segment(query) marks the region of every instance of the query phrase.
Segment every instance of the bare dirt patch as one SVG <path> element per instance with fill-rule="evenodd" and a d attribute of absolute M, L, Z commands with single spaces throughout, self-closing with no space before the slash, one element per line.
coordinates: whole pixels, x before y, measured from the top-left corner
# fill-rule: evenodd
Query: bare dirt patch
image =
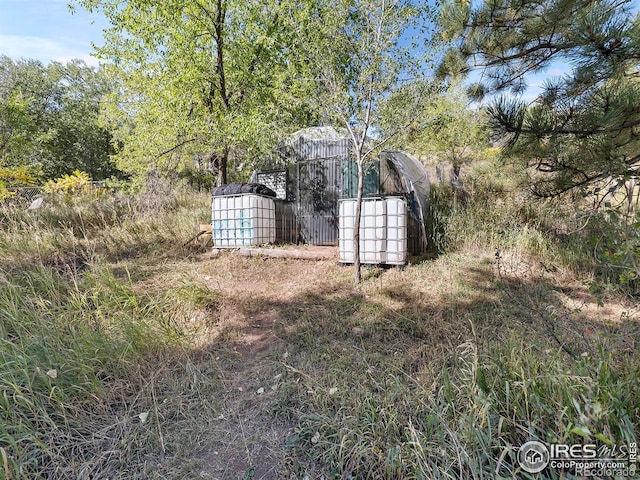
<path fill-rule="evenodd" d="M 284 259 L 247 258 L 238 256 L 230 252 L 224 252 L 213 259 L 205 259 L 198 270 L 198 278 L 212 291 L 223 297 L 218 313 L 219 317 L 214 327 L 202 333 L 208 337 L 202 350 L 213 349 L 220 353 L 214 357 L 219 364 L 223 398 L 218 399 L 220 412 L 210 433 L 210 448 L 201 454 L 199 475 L 203 478 L 227 479 L 238 478 L 272 479 L 291 478 L 286 465 L 290 449 L 287 444 L 294 434 L 294 423 L 282 417 L 276 417 L 272 411 L 280 381 L 286 372 L 282 362 L 287 355 L 286 344 L 276 336 L 275 325 L 281 320 L 283 309 L 279 306 L 310 292 L 321 290 L 328 278 L 343 271 L 335 266 L 335 261 L 300 261 Z"/>

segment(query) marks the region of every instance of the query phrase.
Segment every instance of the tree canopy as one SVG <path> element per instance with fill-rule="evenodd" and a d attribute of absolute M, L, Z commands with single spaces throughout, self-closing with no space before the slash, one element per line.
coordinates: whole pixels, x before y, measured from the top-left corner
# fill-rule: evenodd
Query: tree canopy
<path fill-rule="evenodd" d="M 95 179 L 104 179 L 118 172 L 110 160 L 111 146 L 110 132 L 99 123 L 100 103 L 111 87 L 102 72 L 89 67 L 79 60 L 69 62 L 65 65 L 55 62 L 46 65 L 34 60 L 15 60 L 0 55 L 0 166 L 7 168 L 20 168 L 29 170 L 32 178 L 53 178 L 79 170 L 85 171 Z"/>
<path fill-rule="evenodd" d="M 523 93 L 531 73 L 539 73 L 552 66 L 570 67 L 566 74 L 546 80 L 542 93 L 531 106 L 512 96 L 502 96 L 492 102 L 488 109 L 492 126 L 506 144 L 511 155 L 520 159 L 533 174 L 533 191 L 541 196 L 552 196 L 581 187 L 587 190 L 602 180 L 612 178 L 624 179 L 637 175 L 640 162 L 640 86 L 638 79 L 640 60 L 640 23 L 630 0 L 489 0 L 476 4 L 467 1 L 449 0 L 442 6 L 442 34 L 453 43 L 441 66 L 440 73 L 467 72 L 474 68 L 482 68 L 482 81 L 470 89 L 476 96 L 508 90 L 513 94 Z"/>
<path fill-rule="evenodd" d="M 101 9 L 113 26 L 105 33 L 105 46 L 97 49 L 99 57 L 108 61 L 108 71 L 121 83 L 112 96 L 108 117 L 116 128 L 116 138 L 122 146 L 117 156 L 118 164 L 125 170 L 138 173 L 150 170 L 171 171 L 192 165 L 194 161 L 205 162 L 218 173 L 218 183 L 227 183 L 228 162 L 236 160 L 234 166 L 239 169 L 247 162 L 256 161 L 264 151 L 265 145 L 273 145 L 278 132 L 287 126 L 307 123 L 312 113 L 305 103 L 309 96 L 298 72 L 303 67 L 291 52 L 290 36 L 297 12 L 296 2 L 285 0 L 245 1 L 235 0 L 173 0 L 160 2 L 147 0 L 79 0 L 79 4 L 91 9 Z"/>
<path fill-rule="evenodd" d="M 484 112 L 471 108 L 470 101 L 461 84 L 455 82 L 444 90 L 440 85 L 430 82 L 424 85 L 413 83 L 404 86 L 392 93 L 383 104 L 380 128 L 384 132 L 393 130 L 397 124 L 399 115 L 410 115 L 415 120 L 411 123 L 406 120 L 409 127 L 399 133 L 394 139 L 394 144 L 417 155 L 430 157 L 439 162 L 450 162 L 458 172 L 461 165 L 472 160 L 484 148 L 488 147 L 488 137 Z M 407 111 L 405 107 L 408 98 L 419 97 L 421 100 L 417 109 Z"/>
<path fill-rule="evenodd" d="M 331 0 L 322 2 L 308 2 L 304 20 L 300 27 L 301 51 L 307 62 L 315 65 L 316 81 L 322 112 L 325 118 L 351 131 L 356 145 L 360 143 L 359 139 L 367 135 L 372 126 L 379 121 L 379 108 L 384 98 L 400 87 L 407 77 L 415 77 L 425 73 L 422 68 L 425 58 L 411 47 L 411 33 L 430 20 L 428 7 L 418 7 L 412 0 Z"/>

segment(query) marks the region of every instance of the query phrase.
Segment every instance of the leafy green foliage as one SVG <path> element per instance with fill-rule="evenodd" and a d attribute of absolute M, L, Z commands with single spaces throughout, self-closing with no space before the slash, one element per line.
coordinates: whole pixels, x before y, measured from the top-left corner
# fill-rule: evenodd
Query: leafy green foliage
<path fill-rule="evenodd" d="M 101 9 L 113 26 L 105 34 L 105 46 L 98 49 L 99 58 L 111 61 L 107 69 L 118 86 L 107 105 L 106 120 L 115 128 L 115 140 L 120 147 L 116 159 L 121 169 L 141 175 L 153 169 L 165 173 L 193 166 L 194 162 L 202 162 L 205 168 L 216 173 L 219 183 L 226 183 L 229 161 L 235 167 L 250 164 L 262 155 L 268 146 L 275 144 L 279 132 L 289 127 L 307 123 L 313 113 L 305 102 L 309 97 L 305 83 L 298 80 L 299 60 L 290 47 L 291 29 L 297 25 L 297 2 L 270 0 L 266 2 L 227 0 L 172 0 L 167 2 L 102 0 L 79 0 L 79 4 L 90 9 Z"/>
<path fill-rule="evenodd" d="M 307 7 L 306 16 L 300 39 L 308 62 L 315 65 L 319 76 L 318 86 L 322 99 L 323 113 L 332 121 L 353 131 L 355 147 L 363 155 L 367 154 L 363 141 L 370 129 L 379 119 L 379 107 L 383 99 L 410 78 L 421 75 L 425 60 L 422 53 L 410 48 L 411 33 L 429 24 L 431 12 L 427 6 L 416 6 L 415 2 L 405 1 L 388 2 L 377 0 L 344 0 L 321 2 L 317 7 L 311 4 Z"/>
<path fill-rule="evenodd" d="M 87 173 L 76 170 L 70 175 L 65 175 L 57 179 L 46 182 L 44 186 L 45 192 L 53 194 L 63 194 L 67 195 L 76 194 L 88 193 L 91 187 L 91 179 Z"/>
<path fill-rule="evenodd" d="M 481 157 L 481 151 L 488 146 L 488 134 L 486 126 L 486 119 L 482 112 L 472 110 L 468 105 L 469 99 L 459 84 L 450 85 L 445 92 L 433 85 L 422 87 L 429 91 L 428 95 L 420 95 L 417 84 L 409 84 L 394 92 L 384 104 L 381 114 L 381 129 L 385 132 L 392 132 L 397 125 L 399 111 L 403 115 L 412 115 L 414 119 L 413 123 L 406 122 L 410 126 L 393 137 L 393 143 L 416 154 L 429 157 L 440 162 L 449 162 L 458 169 L 464 163 L 470 161 L 475 157 Z M 407 109 L 405 104 L 411 96 L 420 98 L 421 102 L 418 109 Z"/>
<path fill-rule="evenodd" d="M 18 166 L 14 167 L 0 167 L 0 181 L 10 186 L 31 186 L 35 185 L 39 174 L 33 166 Z"/>
<path fill-rule="evenodd" d="M 13 60 L 5 56 L 0 56 L 0 165 L 4 167 L 21 167 L 31 170 L 31 175 L 47 179 L 70 173 L 77 168 L 86 171 L 94 178 L 103 179 L 118 173 L 109 157 L 112 150 L 110 133 L 99 124 L 100 102 L 111 87 L 102 72 L 88 67 L 81 61 L 72 61 L 64 65 L 55 62 L 45 65 L 35 60 Z"/>
<path fill-rule="evenodd" d="M 640 211 L 628 216 L 616 209 L 609 209 L 603 212 L 596 213 L 589 219 L 582 236 L 587 251 L 584 255 L 591 255 L 595 263 L 595 270 L 598 274 L 593 280 L 590 287 L 593 293 L 602 298 L 612 291 L 620 290 L 631 297 L 637 297 L 640 293 Z"/>
<path fill-rule="evenodd" d="M 637 153 L 640 145 L 637 127 L 640 117 L 640 88 L 636 76 L 640 47 L 640 28 L 637 15 L 632 14 L 632 2 L 627 0 L 590 2 L 575 0 L 511 0 L 489 1 L 476 5 L 466 2 L 451 0 L 443 8 L 442 22 L 445 35 L 453 44 L 440 72 L 467 72 L 473 68 L 483 68 L 484 84 L 473 89 L 477 95 L 508 89 L 513 93 L 521 93 L 526 86 L 527 74 L 544 70 L 554 61 L 566 62 L 574 69 L 562 77 L 548 80 L 539 99 L 531 106 L 504 96 L 493 103 L 488 111 L 495 131 L 507 139 L 510 153 L 521 160 L 522 165 L 536 172 L 532 177 L 534 192 L 540 196 L 552 196 L 581 187 L 590 187 L 610 177 L 623 178 L 636 175 L 640 157 Z"/>

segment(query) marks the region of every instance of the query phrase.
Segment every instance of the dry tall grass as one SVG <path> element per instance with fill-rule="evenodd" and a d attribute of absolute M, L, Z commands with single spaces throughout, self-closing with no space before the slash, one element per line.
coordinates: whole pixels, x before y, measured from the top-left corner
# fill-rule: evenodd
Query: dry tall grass
<path fill-rule="evenodd" d="M 366 269 L 362 286 L 353 286 L 349 270 L 334 263 L 238 257 L 230 253 L 211 258 L 181 245 L 210 217 L 208 195 L 164 194 L 159 198 L 111 197 L 51 205 L 40 211 L 0 210 L 0 479 L 175 478 L 374 478 L 529 478 L 516 461 L 517 447 L 527 440 L 624 444 L 637 441 L 640 413 L 637 304 L 614 289 L 604 298 L 588 287 L 598 274 L 576 264 L 581 250 L 568 248 L 566 238 L 552 234 L 561 219 L 537 205 L 507 201 L 499 187 L 467 207 L 444 205 L 440 222 L 440 256 L 398 270 Z M 538 478 L 572 478 L 569 472 L 546 470 Z"/>

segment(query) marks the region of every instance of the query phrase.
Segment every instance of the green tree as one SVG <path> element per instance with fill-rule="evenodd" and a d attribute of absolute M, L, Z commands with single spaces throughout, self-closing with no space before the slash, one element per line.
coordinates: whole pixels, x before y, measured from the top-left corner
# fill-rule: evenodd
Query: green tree
<path fill-rule="evenodd" d="M 640 55 L 640 23 L 630 0 L 488 0 L 478 4 L 460 0 L 447 0 L 442 9 L 442 33 L 453 45 L 445 57 L 439 73 L 465 72 L 482 67 L 484 83 L 476 85 L 471 89 L 476 96 L 510 89 L 512 94 L 524 92 L 530 74 L 542 71 L 552 65 L 562 64 L 572 69 L 564 75 L 547 81 L 539 98 L 531 106 L 512 96 L 503 96 L 493 101 L 488 110 L 492 127 L 506 140 L 507 151 L 532 172 L 533 191 L 540 196 L 554 196 L 577 188 L 590 189 L 602 180 L 614 178 L 621 182 L 636 175 L 640 166 L 640 85 L 637 80 Z"/>
<path fill-rule="evenodd" d="M 482 150 L 488 146 L 488 134 L 486 126 L 486 117 L 482 111 L 472 109 L 469 104 L 470 100 L 459 83 L 454 83 L 443 91 L 441 86 L 432 83 L 422 86 L 411 84 L 404 86 L 392 94 L 384 104 L 381 114 L 381 126 L 382 132 L 393 131 L 399 121 L 398 115 L 407 115 L 405 106 L 407 99 L 420 94 L 415 91 L 419 88 L 430 93 L 421 96 L 422 100 L 417 111 L 410 112 L 415 118 L 411 126 L 394 137 L 394 144 L 417 155 L 432 158 L 439 162 L 449 162 L 453 167 L 455 177 L 458 179 L 461 166 L 480 156 Z M 399 119 L 404 123 L 408 119 Z"/>
<path fill-rule="evenodd" d="M 34 165 L 44 152 L 44 144 L 50 137 L 45 118 L 48 97 L 50 98 L 53 86 L 44 66 L 39 62 L 31 60 L 14 61 L 6 56 L 0 56 L 0 159 L 3 167 L 18 167 L 24 165 Z"/>
<path fill-rule="evenodd" d="M 100 9 L 113 26 L 105 34 L 105 46 L 97 49 L 99 57 L 109 61 L 107 69 L 119 83 L 107 110 L 107 118 L 115 128 L 115 138 L 120 148 L 117 157 L 118 165 L 129 172 L 142 173 L 152 170 L 170 172 L 190 167 L 196 162 L 207 165 L 216 172 L 218 185 L 227 182 L 230 161 L 239 169 L 259 158 L 267 145 L 272 146 L 280 131 L 292 125 L 306 124 L 312 114 L 304 101 L 308 98 L 305 81 L 298 81 L 298 70 L 303 68 L 290 48 L 291 29 L 295 27 L 297 3 L 289 0 L 167 0 L 162 2 L 147 0 L 77 0 L 79 4 L 89 9 Z"/>
<path fill-rule="evenodd" d="M 372 130 L 379 120 L 379 108 L 382 100 L 402 83 L 403 78 L 415 76 L 421 74 L 422 58 L 416 58 L 409 41 L 409 30 L 420 27 L 420 21 L 428 19 L 427 12 L 409 0 L 328 0 L 312 5 L 306 10 L 301 32 L 302 45 L 307 61 L 315 67 L 317 74 L 317 86 L 323 113 L 326 119 L 343 127 L 349 132 L 353 145 L 353 153 L 358 171 L 357 201 L 355 215 L 355 225 L 360 226 L 365 164 L 397 131 L 392 132 L 383 138 L 371 136 Z M 359 228 L 354 228 L 354 275 L 356 283 L 361 282 Z"/>
<path fill-rule="evenodd" d="M 74 60 L 64 65 L 53 63 L 48 67 L 51 74 L 60 79 L 56 82 L 59 89 L 56 99 L 59 108 L 53 108 L 50 115 L 50 130 L 53 135 L 47 144 L 48 160 L 43 166 L 47 178 L 57 178 L 78 170 L 85 172 L 94 180 L 107 178 L 121 175 L 110 156 L 114 153 L 112 142 L 111 130 L 101 122 L 100 115 L 102 102 L 113 87 L 102 70 L 89 67 L 79 60 Z"/>
<path fill-rule="evenodd" d="M 0 56 L 0 167 L 28 167 L 34 175 L 46 178 L 55 178 L 76 170 L 84 170 L 96 179 L 106 178 L 118 172 L 110 161 L 111 145 L 109 132 L 99 124 L 100 102 L 110 87 L 101 71 L 88 67 L 81 61 L 71 61 L 65 65 L 55 62 L 46 65 L 34 60 L 13 60 L 5 56 Z"/>

